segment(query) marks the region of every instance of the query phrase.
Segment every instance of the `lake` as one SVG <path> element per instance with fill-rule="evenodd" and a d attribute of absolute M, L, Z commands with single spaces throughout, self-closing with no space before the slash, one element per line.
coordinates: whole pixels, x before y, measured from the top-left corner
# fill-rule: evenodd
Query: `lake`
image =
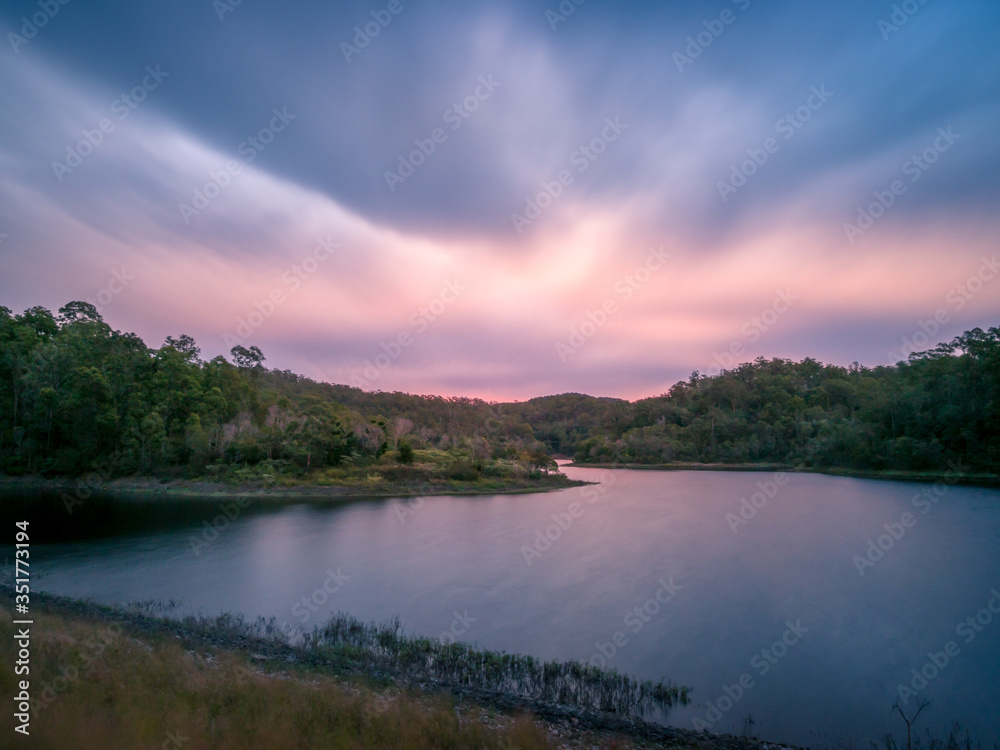
<path fill-rule="evenodd" d="M 379 500 L 330 505 L 168 501 L 106 505 L 90 498 L 73 512 L 31 513 L 33 587 L 108 603 L 147 599 L 180 600 L 182 611 L 237 611 L 310 626 L 338 610 L 379 622 L 398 614 L 408 631 L 551 659 L 589 661 L 653 680 L 665 677 L 694 689 L 691 705 L 672 710 L 667 722 L 818 747 L 851 742 L 860 747 L 891 732 L 905 737 L 902 720 L 890 712 L 901 684 L 907 686 L 908 713 L 923 699 L 932 701 L 916 726 L 937 730 L 957 720 L 990 748 L 1000 734 L 1000 491 L 843 478 L 811 474 L 603 470 L 565 467 L 566 475 L 600 484 L 543 494 Z M 4 517 L 11 519 L 25 499 L 4 496 Z"/>

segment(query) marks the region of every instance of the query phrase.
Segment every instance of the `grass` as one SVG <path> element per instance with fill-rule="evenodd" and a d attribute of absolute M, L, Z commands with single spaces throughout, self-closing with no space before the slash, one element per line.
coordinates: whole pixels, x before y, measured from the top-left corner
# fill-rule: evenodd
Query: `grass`
<path fill-rule="evenodd" d="M 273 620 L 247 621 L 241 616 L 169 618 L 176 603 L 147 601 L 116 608 L 37 592 L 32 595 L 31 686 L 31 738 L 18 737 L 17 746 L 45 748 L 233 748 L 468 748 L 477 750 L 587 747 L 591 750 L 650 747 L 649 729 L 637 732 L 628 715 L 687 701 L 687 689 L 648 683 L 574 663 L 542 663 L 529 657 L 493 653 L 403 634 L 398 622 L 373 626 L 342 615 L 308 632 L 280 633 Z M 0 607 L 0 692 L 16 695 L 14 626 L 9 608 Z M 14 735 L 11 711 L 0 724 L 0 748 Z M 0 594 L 12 595 L 11 586 L 3 583 Z"/>
<path fill-rule="evenodd" d="M 883 741 L 881 746 L 886 750 L 984 750 L 984 746 L 978 741 L 972 739 L 967 731 L 956 724 L 949 731 L 947 737 L 937 737 L 931 732 L 917 733 L 909 744 L 904 739 L 898 742 L 891 736 L 887 736 Z M 1000 744 L 994 743 L 991 747 L 995 749 L 1000 748 Z M 874 750 L 878 750 L 877 746 L 873 744 Z"/>
<path fill-rule="evenodd" d="M 640 681 L 620 673 L 575 662 L 544 662 L 529 656 L 478 650 L 467 644 L 406 635 L 397 619 L 384 624 L 365 623 L 342 613 L 307 631 L 282 632 L 273 618 L 251 620 L 227 613 L 217 617 L 189 616 L 180 621 L 185 631 L 210 641 L 234 644 L 251 644 L 275 658 L 289 658 L 306 663 L 316 663 L 340 671 L 383 676 L 408 682 L 514 696 L 524 700 L 640 718 L 657 710 L 666 714 L 673 705 L 688 703 L 690 689 L 667 682 Z M 144 617 L 170 609 L 152 601 L 141 605 Z"/>
<path fill-rule="evenodd" d="M 413 678 L 434 680 L 452 686 L 467 687 L 515 695 L 537 701 L 640 717 L 657 710 L 666 712 L 676 703 L 687 704 L 689 689 L 666 682 L 639 681 L 615 671 L 602 669 L 576 662 L 542 662 L 529 656 L 477 650 L 466 644 L 457 642 L 444 644 L 436 640 L 403 635 L 398 621 L 382 625 L 367 624 L 345 615 L 339 615 L 305 636 L 305 647 L 366 671 L 396 669 Z"/>
<path fill-rule="evenodd" d="M 486 711 L 458 710 L 450 699 L 392 691 L 378 693 L 363 684 L 293 668 L 268 673 L 248 666 L 246 655 L 223 649 L 201 654 L 185 650 L 178 641 L 165 636 L 132 637 L 127 629 L 60 614 L 37 614 L 32 631 L 31 678 L 34 708 L 29 739 L 13 734 L 11 711 L 5 711 L 0 746 L 16 736 L 16 747 L 94 750 L 111 748 L 180 748 L 184 750 L 266 748 L 464 748 L 498 750 L 555 748 L 543 728 L 526 716 L 491 721 Z M 12 665 L 16 659 L 10 612 L 5 610 L 0 625 L 0 689 L 7 697 L 16 694 Z"/>

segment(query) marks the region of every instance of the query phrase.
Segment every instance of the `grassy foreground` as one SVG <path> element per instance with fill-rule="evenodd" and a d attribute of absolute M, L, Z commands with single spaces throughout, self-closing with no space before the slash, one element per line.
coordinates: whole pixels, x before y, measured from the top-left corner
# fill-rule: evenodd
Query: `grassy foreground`
<path fill-rule="evenodd" d="M 224 649 L 186 650 L 178 640 L 162 636 L 135 636 L 126 629 L 58 614 L 42 614 L 35 619 L 32 649 L 32 684 L 36 699 L 29 739 L 14 734 L 9 711 L 5 711 L 2 746 L 16 736 L 18 747 L 75 749 L 138 748 L 230 749 L 261 748 L 523 748 L 527 750 L 556 747 L 544 729 L 527 717 L 503 718 L 469 707 L 457 711 L 450 700 L 390 690 L 377 693 L 363 684 L 295 668 L 267 670 L 247 665 L 247 655 Z M 16 657 L 8 611 L 0 624 L 0 662 L 12 665 Z M 3 695 L 15 695 L 13 670 L 5 668 L 0 675 Z"/>

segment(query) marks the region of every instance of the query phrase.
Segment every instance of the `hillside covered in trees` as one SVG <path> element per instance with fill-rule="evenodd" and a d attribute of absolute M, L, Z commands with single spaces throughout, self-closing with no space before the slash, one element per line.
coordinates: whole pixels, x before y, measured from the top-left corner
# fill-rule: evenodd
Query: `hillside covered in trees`
<path fill-rule="evenodd" d="M 709 378 L 696 373 L 661 396 L 632 402 L 569 393 L 513 403 L 365 391 L 348 386 L 319 383 L 287 371 L 269 370 L 259 349 L 234 347 L 229 361 L 221 357 L 203 361 L 196 343 L 188 336 L 169 337 L 159 349 L 151 349 L 136 335 L 112 330 L 89 303 L 71 302 L 54 314 L 37 306 L 17 315 L 0 306 L 0 470 L 10 474 L 79 475 L 104 465 L 109 474 L 250 479 L 278 475 L 297 477 L 323 472 L 332 483 L 353 467 L 363 474 L 375 466 L 406 479 L 426 479 L 428 470 L 453 479 L 538 477 L 554 468 L 549 455 L 569 455 L 582 462 L 670 463 L 777 463 L 822 469 L 945 471 L 957 465 L 970 471 L 1000 473 L 1000 328 L 975 329 L 899 365 L 870 368 L 761 358 Z"/>
<path fill-rule="evenodd" d="M 688 381 L 675 384 L 665 395 L 628 404 L 603 405 L 595 410 L 597 424 L 570 419 L 545 417 L 556 412 L 543 403 L 521 412 L 551 449 L 571 451 L 579 461 L 751 463 L 770 462 L 816 468 L 842 468 L 866 470 L 945 471 L 956 468 L 989 473 L 1000 473 L 1000 327 L 984 332 L 978 328 L 895 366 L 866 367 L 825 365 L 809 358 L 799 362 L 760 358 L 710 378 L 694 373 Z"/>
<path fill-rule="evenodd" d="M 233 347 L 231 362 L 220 356 L 203 362 L 196 342 L 188 336 L 169 337 L 159 349 L 150 349 L 137 335 L 112 330 L 89 303 L 71 302 L 54 314 L 38 306 L 17 315 L 0 306 L 0 470 L 8 474 L 78 475 L 95 471 L 108 476 L 144 475 L 171 478 L 200 478 L 252 482 L 279 477 L 319 479 L 319 484 L 337 484 L 354 479 L 411 483 L 539 480 L 556 467 L 527 424 L 480 401 L 387 394 L 366 394 L 355 388 L 318 383 L 286 371 L 268 370 L 258 348 Z"/>

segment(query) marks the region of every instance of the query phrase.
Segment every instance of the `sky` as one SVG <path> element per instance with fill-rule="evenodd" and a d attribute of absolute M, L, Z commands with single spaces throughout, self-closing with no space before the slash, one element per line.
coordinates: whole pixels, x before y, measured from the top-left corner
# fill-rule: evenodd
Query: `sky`
<path fill-rule="evenodd" d="M 333 3 L 218 0 L 160 1 L 7 0 L 0 12 L 0 303 L 14 311 L 90 300 L 114 329 L 136 332 L 155 348 L 168 336 L 192 335 L 207 360 L 238 345 L 260 347 L 269 366 L 375 390 L 519 400 L 566 391 L 634 399 L 659 394 L 697 370 L 705 375 L 762 356 L 884 366 L 976 327 L 1000 326 L 1000 8 L 994 0 L 622 2 L 441 2 L 414 0 Z"/>

